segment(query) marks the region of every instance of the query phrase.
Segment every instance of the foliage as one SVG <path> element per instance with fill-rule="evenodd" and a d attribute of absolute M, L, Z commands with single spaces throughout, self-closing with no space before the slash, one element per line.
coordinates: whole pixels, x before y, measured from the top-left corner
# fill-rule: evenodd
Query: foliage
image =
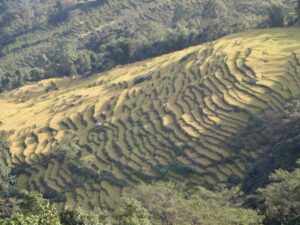
<path fill-rule="evenodd" d="M 78 59 L 78 55 L 76 45 L 69 43 L 64 46 L 63 47 L 60 53 L 60 59 L 59 57 L 60 64 L 60 68 L 59 72 L 65 75 L 73 75 L 77 73 L 74 62 Z"/>
<path fill-rule="evenodd" d="M 0 224 L 3 225 L 40 225 L 39 222 L 39 217 L 36 215 L 29 215 L 27 216 L 23 214 L 16 213 L 16 214 L 11 217 L 12 218 L 0 220 Z M 58 223 L 57 225 L 59 225 Z"/>
<path fill-rule="evenodd" d="M 79 142 L 74 131 L 70 130 L 68 130 L 62 139 L 55 148 L 53 156 L 52 154 L 49 159 L 53 158 L 58 158 L 64 166 L 71 170 L 75 175 L 83 177 L 87 177 L 91 178 L 95 180 L 98 180 L 101 175 L 99 171 L 93 171 L 95 170 L 89 168 L 92 162 L 93 163 L 95 159 L 92 155 L 90 156 L 82 157 L 81 154 L 81 148 L 79 144 Z"/>
<path fill-rule="evenodd" d="M 296 116 L 298 116 L 300 112 L 300 100 L 299 98 L 295 98 L 293 99 L 292 99 L 285 104 L 284 111 L 286 117 L 288 118 Z"/>
<path fill-rule="evenodd" d="M 300 0 L 297 0 L 297 3 L 296 12 L 298 24 L 300 24 Z"/>
<path fill-rule="evenodd" d="M 285 171 L 281 169 L 278 170 L 270 176 L 271 183 L 264 188 L 258 190 L 259 195 L 263 197 L 264 202 L 262 206 L 264 213 L 266 216 L 266 224 L 275 225 L 279 224 L 284 225 L 300 224 L 300 169 L 298 168 L 291 172 Z"/>
<path fill-rule="evenodd" d="M 6 183 L 8 183 L 12 181 L 11 173 L 12 167 L 11 163 L 11 159 L 9 151 L 8 135 L 9 134 L 4 131 L 0 131 L 0 191 L 3 191 L 3 187 L 5 190 Z"/>
<path fill-rule="evenodd" d="M 42 224 L 57 225 L 154 225 L 192 225 L 196 224 L 207 225 L 234 225 L 238 224 L 243 225 L 248 225 L 263 224 L 262 221 L 265 216 L 264 224 L 273 225 L 290 225 L 299 223 L 300 195 L 300 169 L 297 169 L 292 172 L 288 172 L 283 170 L 278 170 L 270 176 L 271 183 L 264 188 L 258 190 L 257 198 L 261 200 L 259 207 L 264 214 L 264 216 L 259 215 L 257 211 L 245 208 L 245 202 L 248 197 L 237 187 L 228 189 L 219 185 L 214 192 L 200 186 L 186 186 L 182 184 L 166 183 L 156 183 L 149 185 L 143 184 L 139 185 L 135 188 L 125 192 L 125 196 L 119 208 L 109 212 L 98 209 L 88 212 L 81 209 L 67 210 L 58 213 L 53 205 L 39 194 L 24 192 L 18 195 L 18 199 L 14 214 L 9 218 L 0 220 L 0 225 L 38 225 Z"/>
<path fill-rule="evenodd" d="M 149 218 L 150 216 L 147 210 L 142 206 L 140 202 L 135 199 L 131 198 L 125 198 L 124 201 L 124 205 L 122 209 L 122 210 L 117 217 L 117 223 L 115 224 L 122 225 L 151 225 Z"/>
<path fill-rule="evenodd" d="M 60 220 L 62 224 L 63 225 L 92 225 L 90 224 L 97 225 L 110 225 L 112 220 L 112 219 L 108 213 L 104 212 L 99 209 L 93 210 L 92 212 L 88 212 L 88 213 L 79 208 L 80 209 L 70 210 L 64 210 L 64 211 L 60 213 Z"/>
<path fill-rule="evenodd" d="M 183 2 L 178 0 L 173 1 L 163 0 L 141 1 L 137 0 L 120 2 L 119 0 L 105 1 L 84 1 L 70 0 L 66 1 L 16 0 L 12 1 L 3 1 L 0 6 L 0 92 L 18 87 L 25 83 L 56 76 L 60 77 L 80 74 L 85 76 L 95 72 L 109 69 L 116 65 L 132 62 L 159 55 L 218 38 L 227 34 L 238 32 L 251 28 L 256 28 L 291 25 L 295 22 L 296 0 L 281 0 L 275 1 L 244 0 L 240 1 L 232 0 L 216 0 L 212 1 L 206 0 L 197 1 L 187 0 Z"/>
<path fill-rule="evenodd" d="M 78 145 L 78 141 L 75 134 L 72 130 L 68 130 L 65 134 L 62 139 L 55 148 L 54 150 L 54 154 L 59 158 L 63 159 L 65 163 L 69 164 L 75 161 L 77 162 L 80 158 L 81 154 L 80 150 L 80 146 Z"/>
<path fill-rule="evenodd" d="M 273 5 L 269 8 L 270 22 L 271 20 L 272 27 L 282 27 L 284 23 L 284 16 L 283 7 L 279 5 Z"/>
<path fill-rule="evenodd" d="M 9 151 L 8 133 L 4 131 L 0 131 L 0 218 L 5 217 L 11 216 L 14 203 L 14 201 L 11 197 L 11 193 L 10 192 L 12 191 L 10 186 L 14 179 L 14 178 L 11 173 L 12 171 L 11 157 Z"/>
<path fill-rule="evenodd" d="M 79 50 L 78 55 L 76 62 L 76 72 L 80 73 L 78 74 L 83 74 L 88 71 L 91 71 L 92 69 L 92 65 L 91 54 L 88 53 L 90 52 L 84 51 L 80 51 Z"/>
<path fill-rule="evenodd" d="M 56 208 L 47 200 L 42 197 L 41 194 L 24 192 L 23 191 L 22 196 L 18 197 L 17 205 L 14 213 L 11 218 L 7 219 L 0 220 L 0 224 L 9 225 L 37 225 L 43 224 L 44 225 L 60 225 L 60 220 Z"/>
<path fill-rule="evenodd" d="M 297 107 L 297 101 L 294 100 L 287 102 L 284 113 L 276 111 L 267 111 L 259 115 L 254 116 L 250 121 L 251 121 L 247 126 L 241 129 L 237 135 L 228 141 L 228 147 L 239 153 L 241 148 L 250 152 L 254 150 L 260 156 L 255 160 L 250 157 L 246 159 L 241 155 L 235 155 L 236 158 L 240 158 L 242 160 L 246 160 L 252 165 L 246 170 L 246 175 L 242 182 L 242 189 L 248 193 L 253 193 L 257 188 L 265 186 L 270 182 L 268 177 L 271 173 L 280 168 L 290 170 L 294 168 L 296 164 L 296 160 L 300 157 L 299 147 L 300 143 L 298 137 L 300 130 L 300 120 Z"/>
<path fill-rule="evenodd" d="M 241 208 L 241 204 L 236 190 L 225 190 L 221 192 L 213 192 L 201 187 L 194 188 L 195 192 L 184 195 L 184 190 L 182 190 L 171 183 L 157 183 L 159 184 L 147 185 L 141 185 L 127 195 L 133 196 L 143 204 L 141 205 L 148 210 L 151 216 L 151 220 L 153 224 L 166 224 L 179 225 L 183 224 L 187 225 L 198 224 L 212 225 L 217 224 L 223 225 L 238 224 L 248 225 L 261 224 L 261 218 L 255 211 Z M 231 194 L 232 191 L 235 194 Z"/>
<path fill-rule="evenodd" d="M 29 216 L 34 215 L 38 216 L 39 225 L 40 224 L 49 225 L 53 225 L 60 224 L 59 222 L 59 218 L 57 213 L 57 209 L 47 200 L 43 198 L 41 194 L 24 192 L 22 197 L 19 201 L 17 205 L 18 206 L 17 211 L 18 212 L 24 215 L 28 215 Z"/>

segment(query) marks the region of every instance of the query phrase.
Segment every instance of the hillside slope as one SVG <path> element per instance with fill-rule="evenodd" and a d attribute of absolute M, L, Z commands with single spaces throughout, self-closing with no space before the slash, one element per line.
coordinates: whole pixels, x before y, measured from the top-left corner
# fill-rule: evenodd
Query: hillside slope
<path fill-rule="evenodd" d="M 0 99 L 1 119 L 0 129 L 14 132 L 10 137 L 13 162 L 25 169 L 18 179 L 17 186 L 21 189 L 37 190 L 56 198 L 60 207 L 66 206 L 72 208 L 79 205 L 87 209 L 100 205 L 105 208 L 114 207 L 123 188 L 136 185 L 139 181 L 149 181 L 159 179 L 183 180 L 192 183 L 204 184 L 208 186 L 243 178 L 248 167 L 263 153 L 256 149 L 234 150 L 227 148 L 225 143 L 247 124 L 251 116 L 268 109 L 281 110 L 287 100 L 300 94 L 300 28 L 290 28 L 288 29 L 256 30 L 226 37 L 214 42 L 115 69 L 86 79 L 55 79 L 45 80 L 23 87 L 2 95 Z M 84 168 L 89 174 L 76 173 L 53 156 L 53 151 L 68 130 L 73 130 L 78 138 L 81 149 L 81 161 Z M 98 128 L 94 123 L 102 123 Z"/>
<path fill-rule="evenodd" d="M 255 0 L 187 0 L 183 1 L 175 0 L 92 0 L 83 1 L 73 0 L 54 1 L 42 0 L 15 0 L 13 1 L 0 1 L 0 92 L 18 87 L 27 82 L 40 80 L 46 78 L 67 76 L 75 73 L 82 74 L 107 70 L 116 65 L 123 64 L 159 55 L 218 38 L 227 34 L 239 32 L 247 29 L 290 25 L 296 20 L 295 8 L 297 0 L 267 0 L 263 1 Z M 71 55 L 66 54 L 65 48 L 74 51 Z"/>

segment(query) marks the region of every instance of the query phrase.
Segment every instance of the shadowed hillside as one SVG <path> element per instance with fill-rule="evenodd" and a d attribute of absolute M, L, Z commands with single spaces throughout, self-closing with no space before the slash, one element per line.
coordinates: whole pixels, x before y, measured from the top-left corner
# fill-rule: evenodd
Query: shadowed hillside
<path fill-rule="evenodd" d="M 13 162 L 26 170 L 18 177 L 17 187 L 38 190 L 55 199 L 60 207 L 66 206 L 72 208 L 80 205 L 87 209 L 100 205 L 104 208 L 111 208 L 117 203 L 121 190 L 128 186 L 134 186 L 141 181 L 150 181 L 160 179 L 182 180 L 191 183 L 209 186 L 243 178 L 247 169 L 263 152 L 256 149 L 232 149 L 225 147 L 226 141 L 237 134 L 249 121 L 252 116 L 265 110 L 282 110 L 287 100 L 300 94 L 300 28 L 257 30 L 226 37 L 217 41 L 112 70 L 86 79 L 58 79 L 44 80 L 36 84 L 25 86 L 3 95 L 0 99 L 1 119 L 0 129 L 14 131 L 10 138 Z M 74 133 L 73 142 L 79 145 L 81 154 L 77 166 L 61 163 L 61 159 L 55 155 L 55 150 L 69 132 Z"/>

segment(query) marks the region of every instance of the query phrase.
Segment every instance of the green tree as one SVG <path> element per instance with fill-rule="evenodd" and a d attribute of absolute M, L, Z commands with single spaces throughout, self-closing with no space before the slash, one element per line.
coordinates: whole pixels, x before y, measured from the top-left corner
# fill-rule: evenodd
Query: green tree
<path fill-rule="evenodd" d="M 125 198 L 124 201 L 124 205 L 122 209 L 122 211 L 117 217 L 117 223 L 115 224 L 122 225 L 151 225 L 149 212 L 144 208 L 140 202 L 135 199 L 131 198 Z"/>
<path fill-rule="evenodd" d="M 198 187 L 192 192 L 184 192 L 185 188 L 180 186 L 178 187 L 172 183 L 158 183 L 153 185 L 140 185 L 135 190 L 128 193 L 129 196 L 134 197 L 142 203 L 141 207 L 145 208 L 151 215 L 150 219 L 153 224 L 192 225 L 196 224 L 207 225 L 234 225 L 238 224 L 247 225 L 257 225 L 262 224 L 262 217 L 257 214 L 254 210 L 246 209 L 242 208 L 241 193 L 237 188 L 229 190 L 225 189 L 218 192 L 212 192 L 202 187 Z"/>
<path fill-rule="evenodd" d="M 78 161 L 80 158 L 81 153 L 80 151 L 80 147 L 78 144 L 78 138 L 77 140 L 76 135 L 72 130 L 68 130 L 65 134 L 60 142 L 54 149 L 54 154 L 60 158 L 61 158 L 65 161 L 64 162 L 68 163 L 71 161 Z"/>
<path fill-rule="evenodd" d="M 42 80 L 40 79 L 44 76 L 45 72 L 44 69 L 38 68 L 33 68 L 30 73 L 30 80 L 33 81 L 37 81 Z"/>
<path fill-rule="evenodd" d="M 76 62 L 77 66 L 76 65 L 77 69 L 77 72 L 80 74 L 90 71 L 91 71 L 91 66 L 92 68 L 91 61 L 91 57 L 89 53 L 89 52 L 84 51 L 80 51 L 78 54 L 78 57 Z"/>
<path fill-rule="evenodd" d="M 38 223 L 39 225 L 43 224 L 44 225 L 60 225 L 60 221 L 59 216 L 57 212 L 57 210 L 54 205 L 51 204 L 48 200 L 43 198 L 41 194 L 37 193 L 22 192 L 23 196 L 18 200 L 17 205 L 17 214 L 13 217 L 15 217 L 19 215 L 23 215 L 30 218 L 34 218 L 38 217 Z"/>
<path fill-rule="evenodd" d="M 99 48 L 103 51 L 105 51 L 105 57 L 111 60 L 115 63 L 120 64 L 124 64 L 129 62 L 130 54 L 130 44 L 128 40 L 123 38 L 119 38 L 121 39 L 116 40 L 111 43 Z"/>
<path fill-rule="evenodd" d="M 61 67 L 60 72 L 64 74 L 65 75 L 73 75 L 77 73 L 76 69 L 75 62 L 78 58 L 78 54 L 76 45 L 71 43 L 67 43 L 69 44 L 64 45 L 60 54 L 60 63 Z"/>
<path fill-rule="evenodd" d="M 300 0 L 297 0 L 297 3 L 296 12 L 298 24 L 300 24 Z"/>
<path fill-rule="evenodd" d="M 0 225 L 40 225 L 39 222 L 39 216 L 35 215 L 29 215 L 27 216 L 23 214 L 16 213 L 16 214 L 12 216 L 12 218 L 0 220 Z"/>
<path fill-rule="evenodd" d="M 12 191 L 11 184 L 13 181 L 13 177 L 11 174 L 12 169 L 11 158 L 9 150 L 8 134 L 4 131 L 0 131 L 0 218 L 2 218 L 9 217 L 12 213 L 12 212 L 14 205 L 14 201 L 11 197 L 11 193 L 10 192 Z"/>
<path fill-rule="evenodd" d="M 99 209 L 94 210 L 90 212 L 86 212 L 79 208 L 80 209 L 70 210 L 66 210 L 60 213 L 60 220 L 62 224 L 63 225 L 110 225 L 112 220 L 112 218 L 107 214 L 109 213 L 104 212 Z"/>
<path fill-rule="evenodd" d="M 190 38 L 190 33 L 186 26 L 180 25 L 179 25 L 174 29 L 170 29 L 168 30 L 164 39 L 164 41 L 167 45 L 169 50 L 170 49 L 180 49 L 185 47 L 188 45 Z"/>
<path fill-rule="evenodd" d="M 262 209 L 266 216 L 266 224 L 273 225 L 289 225 L 300 224 L 300 169 L 298 168 L 293 171 L 294 172 L 290 172 L 280 169 L 278 170 L 270 176 L 271 183 L 264 188 L 258 190 L 259 196 L 263 197 L 263 202 Z"/>
<path fill-rule="evenodd" d="M 4 219 L 0 219 L 0 225 L 60 225 L 60 221 L 59 216 L 55 207 L 47 200 L 42 197 L 41 194 L 35 193 L 24 192 L 19 194 L 20 195 L 17 201 L 16 208 L 14 209 L 14 213 L 10 218 Z"/>
<path fill-rule="evenodd" d="M 11 158 L 9 150 L 8 133 L 4 131 L 0 131 L 0 190 L 5 184 L 10 182 L 12 178 L 11 175 L 11 171 L 12 167 L 11 162 Z"/>
<path fill-rule="evenodd" d="M 271 27 L 282 27 L 284 24 L 284 15 L 283 6 L 281 5 L 277 5 L 273 4 L 269 9 L 269 11 L 270 23 Z"/>

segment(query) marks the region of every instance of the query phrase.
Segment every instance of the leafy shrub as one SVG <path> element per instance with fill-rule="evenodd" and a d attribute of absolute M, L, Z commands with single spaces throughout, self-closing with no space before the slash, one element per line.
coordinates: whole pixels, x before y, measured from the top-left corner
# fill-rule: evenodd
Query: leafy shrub
<path fill-rule="evenodd" d="M 270 178 L 271 183 L 264 188 L 258 190 L 259 195 L 263 198 L 262 210 L 266 216 L 265 224 L 274 225 L 280 224 L 285 225 L 300 224 L 300 169 L 298 168 L 291 172 L 285 171 L 281 169 L 272 174 Z"/>
<path fill-rule="evenodd" d="M 150 217 L 152 224 L 192 225 L 194 224 L 217 225 L 233 225 L 237 224 L 250 225 L 262 224 L 262 217 L 258 215 L 255 211 L 241 208 L 241 203 L 239 199 L 240 194 L 238 189 L 225 190 L 218 192 L 213 192 L 201 187 L 194 187 L 194 191 L 185 193 L 183 187 L 178 186 L 171 183 L 158 183 L 151 185 L 140 185 L 135 190 L 127 192 L 127 195 L 134 197 L 141 202 L 141 207 L 145 208 L 150 213 L 151 217 Z"/>
<path fill-rule="evenodd" d="M 21 197 L 18 199 L 16 211 L 10 219 L 0 220 L 0 224 L 9 225 L 42 225 L 40 224 L 47 225 L 60 225 L 60 220 L 56 208 L 47 200 L 42 197 L 41 194 L 33 193 L 23 192 Z"/>

